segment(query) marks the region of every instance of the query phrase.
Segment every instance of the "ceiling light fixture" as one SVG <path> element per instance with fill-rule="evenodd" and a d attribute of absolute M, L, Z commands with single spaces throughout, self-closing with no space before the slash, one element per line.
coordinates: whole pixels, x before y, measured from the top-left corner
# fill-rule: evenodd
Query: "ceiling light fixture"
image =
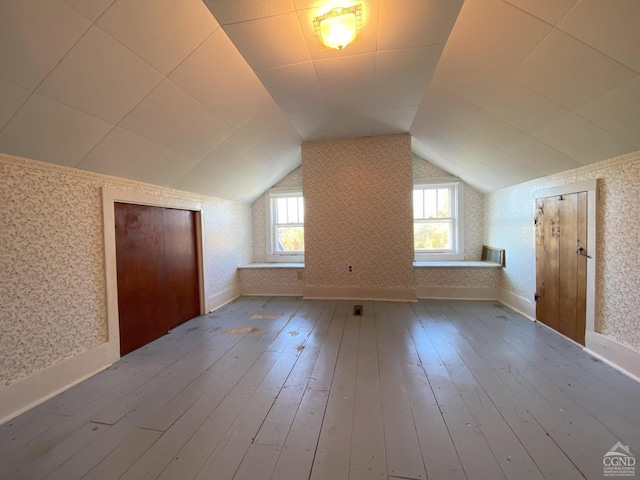
<path fill-rule="evenodd" d="M 313 18 L 314 29 L 321 42 L 327 47 L 341 50 L 355 39 L 362 26 L 362 6 L 359 4 L 351 7 L 336 7 L 323 15 Z"/>

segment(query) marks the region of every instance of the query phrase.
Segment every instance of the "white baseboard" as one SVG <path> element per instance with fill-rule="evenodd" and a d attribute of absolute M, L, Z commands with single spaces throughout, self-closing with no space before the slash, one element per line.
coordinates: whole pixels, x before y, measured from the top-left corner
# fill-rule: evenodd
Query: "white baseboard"
<path fill-rule="evenodd" d="M 92 349 L 28 376 L 0 389 L 0 424 L 4 423 L 39 404 L 112 365 L 109 359 L 109 343 L 104 343 Z"/>
<path fill-rule="evenodd" d="M 235 287 L 226 290 L 215 295 L 208 297 L 206 301 L 205 310 L 208 313 L 219 308 L 228 303 L 232 301 L 242 295 L 242 293 L 239 288 Z"/>
<path fill-rule="evenodd" d="M 242 295 L 245 296 L 303 296 L 303 284 L 298 285 L 243 285 L 242 290 Z"/>
<path fill-rule="evenodd" d="M 533 321 L 536 321 L 536 308 L 535 303 L 529 301 L 521 297 L 500 289 L 498 292 L 497 300 L 517 312 Z"/>
<path fill-rule="evenodd" d="M 599 333 L 587 331 L 586 333 L 584 350 L 590 354 L 625 374 L 636 381 L 640 383 L 640 352 L 633 349 Z"/>
<path fill-rule="evenodd" d="M 423 299 L 447 299 L 470 300 L 496 300 L 498 297 L 498 289 L 489 287 L 416 287 L 416 293 L 418 298 Z"/>
<path fill-rule="evenodd" d="M 304 286 L 304 299 L 333 299 L 356 300 L 368 300 L 391 301 L 415 302 L 417 298 L 415 288 L 388 288 L 366 287 L 335 287 L 313 286 Z"/>

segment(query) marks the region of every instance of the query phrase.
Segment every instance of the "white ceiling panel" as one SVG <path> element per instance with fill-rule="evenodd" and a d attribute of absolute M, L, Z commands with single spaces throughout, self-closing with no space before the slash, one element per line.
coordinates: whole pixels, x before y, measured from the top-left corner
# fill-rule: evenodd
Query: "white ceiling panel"
<path fill-rule="evenodd" d="M 61 0 L 31 0 L 9 1 L 0 1 L 0 78 L 29 90 L 36 88 L 49 72 L 62 58 L 91 25 L 89 21 Z"/>
<path fill-rule="evenodd" d="M 277 99 L 276 102 L 284 114 L 290 119 L 313 116 L 328 115 L 328 107 L 322 94 L 312 94 L 295 97 L 290 97 Z"/>
<path fill-rule="evenodd" d="M 295 9 L 292 0 L 271 0 L 262 2 L 258 2 L 254 0 L 235 0 L 231 1 L 209 0 L 204 0 L 204 2 L 213 13 L 222 26 L 223 25 L 279 15 L 294 11 Z"/>
<path fill-rule="evenodd" d="M 127 130 L 167 146 L 174 142 L 177 138 L 207 113 L 207 109 L 166 78 L 120 122 L 119 126 Z"/>
<path fill-rule="evenodd" d="M 484 104 L 483 108 L 493 115 L 528 133 L 532 134 L 561 118 L 570 114 L 569 110 L 553 102 L 512 80 L 506 80 Z M 521 113 L 527 111 L 527 116 Z"/>
<path fill-rule="evenodd" d="M 253 188 L 260 183 L 260 179 L 266 176 L 270 176 L 274 174 L 274 168 L 285 168 L 285 170 L 275 172 L 277 178 L 281 173 L 284 177 L 293 169 L 300 166 L 299 164 L 301 156 L 301 147 L 299 142 L 279 149 L 270 156 L 268 160 L 260 154 L 254 156 L 244 165 L 243 170 Z M 279 162 L 284 158 L 288 160 L 284 165 Z M 287 163 L 292 161 L 290 168 L 286 169 Z M 292 158 L 291 152 L 297 152 L 292 156 L 298 158 Z M 260 194 L 265 193 L 261 190 Z"/>
<path fill-rule="evenodd" d="M 395 108 L 377 109 L 375 110 L 373 116 L 374 123 L 373 134 L 376 135 L 381 135 L 405 133 L 408 131 L 419 107 L 393 107 Z"/>
<path fill-rule="evenodd" d="M 218 27 L 218 23 L 201 1 L 165 0 L 154 0 L 152 4 L 145 0 L 128 0 L 124 2 L 115 2 L 98 21 L 96 24 L 163 74 L 168 74 L 192 52 Z"/>
<path fill-rule="evenodd" d="M 636 148 L 611 135 L 597 126 L 575 114 L 564 117 L 537 133 L 536 137 L 568 156 L 583 164 L 591 163 L 636 150 Z"/>
<path fill-rule="evenodd" d="M 175 140 L 169 147 L 193 158 L 200 160 L 209 154 L 233 133 L 234 129 L 228 124 L 211 112 L 208 112 L 197 121 Z"/>
<path fill-rule="evenodd" d="M 405 48 L 445 44 L 464 0 L 382 0 L 380 7 L 380 18 L 384 19 L 379 25 L 378 49 L 383 50 L 391 50 Z"/>
<path fill-rule="evenodd" d="M 340 51 L 323 47 L 313 29 L 312 18 L 344 3 L 337 0 L 161 0 L 146 0 L 0 0 L 0 151 L 61 163 L 205 194 L 250 201 L 299 164 L 301 141 L 410 132 L 414 152 L 486 192 L 542 175 L 551 174 L 640 147 L 639 5 L 635 0 L 401 0 L 362 0 L 362 29 L 355 41 Z"/>
<path fill-rule="evenodd" d="M 279 144 L 286 144 L 287 140 L 294 138 L 296 142 L 300 143 L 300 138 L 291 124 L 277 105 L 274 103 L 269 106 L 258 113 L 238 129 L 238 132 L 247 140 L 249 145 L 254 146 L 260 144 L 268 143 L 277 149 Z"/>
<path fill-rule="evenodd" d="M 0 80 L 0 132 L 27 99 L 31 93 L 30 91 L 4 81 Z"/>
<path fill-rule="evenodd" d="M 556 25 L 574 6 L 579 0 L 505 0 L 506 2 L 515 6 L 539 18 L 552 25 Z"/>
<path fill-rule="evenodd" d="M 435 69 L 443 49 L 443 45 L 435 45 L 397 50 L 385 51 L 381 51 L 377 53 L 376 64 L 376 85 L 398 84 L 430 81 Z M 422 61 L 415 61 L 417 57 Z"/>
<path fill-rule="evenodd" d="M 279 163 L 279 157 L 283 149 L 283 145 L 287 145 L 287 141 L 276 140 L 272 137 L 267 137 L 262 141 L 254 146 L 244 154 L 241 158 L 222 173 L 211 179 L 210 189 L 216 191 L 218 196 L 237 200 L 241 200 L 241 192 L 244 192 L 253 187 L 260 177 L 265 175 L 266 171 L 261 171 L 255 167 L 261 166 L 270 170 Z M 296 133 L 295 138 L 291 138 L 290 147 L 299 147 L 299 138 Z M 268 175 L 273 175 L 272 170 Z"/>
<path fill-rule="evenodd" d="M 559 28 L 638 72 L 640 72 L 640 30 L 637 25 L 640 17 L 640 3 L 636 0 L 613 0 L 609 1 L 595 0 L 581 0 L 558 25 Z"/>
<path fill-rule="evenodd" d="M 224 29 L 229 37 L 240 51 L 247 62 L 254 70 L 304 62 L 311 59 L 304 38 L 296 12 L 286 13 L 286 14 L 239 23 L 225 25 Z"/>
<path fill-rule="evenodd" d="M 290 119 L 291 123 L 302 138 L 326 139 L 329 138 L 324 132 L 331 127 L 330 118 L 328 114 L 320 115 L 305 116 L 301 115 Z"/>
<path fill-rule="evenodd" d="M 492 169 L 502 174 L 507 179 L 511 182 L 518 183 L 524 182 L 541 176 L 542 172 L 535 169 L 533 165 L 520 161 L 469 133 L 463 130 L 459 129 L 456 133 L 452 134 L 448 140 L 451 144 L 485 164 Z"/>
<path fill-rule="evenodd" d="M 36 94 L 33 94 L 0 133 L 0 151 L 35 159 L 70 166 L 76 165 L 111 129 L 113 125 Z"/>
<path fill-rule="evenodd" d="M 236 132 L 229 137 L 217 148 L 175 183 L 174 187 L 188 191 L 192 191 L 198 193 L 206 193 L 215 196 L 219 196 L 215 189 L 211 189 L 212 183 L 238 160 L 248 152 L 250 148 L 245 138 L 240 134 Z"/>
<path fill-rule="evenodd" d="M 414 135 L 425 136 L 431 133 L 436 133 L 442 138 L 446 139 L 448 134 L 456 131 L 478 108 L 475 104 L 451 92 L 444 88 L 435 88 L 432 84 L 423 98 L 415 118 L 411 126 L 411 130 Z"/>
<path fill-rule="evenodd" d="M 454 175 L 464 179 L 469 184 L 475 188 L 483 192 L 491 191 L 511 185 L 509 181 L 497 171 L 444 140 L 437 137 L 427 137 L 429 142 L 412 141 L 412 145 L 417 153 L 423 158 L 444 170 Z"/>
<path fill-rule="evenodd" d="M 329 114 L 340 114 L 353 112 L 370 111 L 374 108 L 374 87 L 366 87 L 358 89 L 335 91 L 325 93 L 324 98 Z"/>
<path fill-rule="evenodd" d="M 116 127 L 76 166 L 79 168 L 130 179 L 134 179 L 166 148 L 162 145 L 118 127 Z"/>
<path fill-rule="evenodd" d="M 327 129 L 327 138 L 342 138 L 370 136 L 374 134 L 374 129 L 376 124 L 373 111 L 362 111 L 358 112 L 331 114 L 329 116 L 329 125 Z"/>
<path fill-rule="evenodd" d="M 579 110 L 579 114 L 605 130 L 626 142 L 640 149 L 640 75 L 631 81 Z"/>
<path fill-rule="evenodd" d="M 463 128 L 470 133 L 489 144 L 496 146 L 502 151 L 511 156 L 529 164 L 534 168 L 546 175 L 559 171 L 577 167 L 580 163 L 530 135 L 495 117 L 480 108 L 464 123 Z"/>
<path fill-rule="evenodd" d="M 594 49 L 555 29 L 541 42 L 539 46 L 518 68 L 513 75 L 513 79 L 551 100 L 569 109 L 574 110 L 591 102 L 634 77 L 637 73 Z"/>
<path fill-rule="evenodd" d="M 262 110 L 269 107 L 274 104 L 274 100 L 270 96 L 254 75 L 244 78 L 238 78 L 235 84 L 231 86 L 226 95 L 220 97 L 210 105 L 210 109 L 226 122 L 236 128 L 238 128 L 251 118 Z"/>
<path fill-rule="evenodd" d="M 324 92 L 347 90 L 351 90 L 373 86 L 375 82 L 376 53 L 350 56 L 345 56 L 338 58 L 315 60 L 314 64 L 321 87 Z"/>
<path fill-rule="evenodd" d="M 99 18 L 114 2 L 116 0 L 63 0 L 69 5 L 77 11 L 93 22 Z"/>
<path fill-rule="evenodd" d="M 444 71 L 454 70 L 462 74 L 466 68 L 470 74 L 486 71 L 493 71 L 507 77 L 513 72 L 526 56 L 530 54 L 549 33 L 553 28 L 540 20 L 500 0 L 467 0 L 459 16 L 455 29 L 445 47 L 446 55 L 442 58 L 439 70 L 445 67 Z"/>
<path fill-rule="evenodd" d="M 228 96 L 238 81 L 251 77 L 253 73 L 233 44 L 226 35 L 222 29 L 218 29 L 204 42 L 179 66 L 169 75 L 169 79 L 205 106 L 210 107 L 221 97 Z"/>
<path fill-rule="evenodd" d="M 398 84 L 379 86 L 375 87 L 375 105 L 376 109 L 383 109 L 399 107 L 416 107 L 420 104 L 427 86 L 427 82 L 417 82 L 419 83 Z"/>
<path fill-rule="evenodd" d="M 507 77 L 503 74 L 497 71 L 483 66 L 478 68 L 464 62 L 457 62 L 439 66 L 429 86 L 437 91 L 448 90 L 454 94 L 478 106 L 483 105 L 486 100 L 500 87 Z"/>
<path fill-rule="evenodd" d="M 168 148 L 163 151 L 135 177 L 136 180 L 144 182 L 167 187 L 171 187 L 177 178 L 181 178 L 199 162 L 199 160 L 172 149 Z"/>
<path fill-rule="evenodd" d="M 95 25 L 86 34 L 54 69 L 37 90 L 40 94 L 76 109 L 112 123 L 117 123 L 145 97 L 162 79 L 162 75 Z"/>
<path fill-rule="evenodd" d="M 313 62 L 309 61 L 301 63 L 282 66 L 268 69 L 256 70 L 256 74 L 262 83 L 267 89 L 273 98 L 276 99 L 318 94 L 320 93 L 320 87 Z"/>

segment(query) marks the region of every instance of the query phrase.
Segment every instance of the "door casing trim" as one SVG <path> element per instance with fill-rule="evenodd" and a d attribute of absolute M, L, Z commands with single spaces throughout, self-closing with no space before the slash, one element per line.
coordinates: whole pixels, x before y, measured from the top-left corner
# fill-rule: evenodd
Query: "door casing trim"
<path fill-rule="evenodd" d="M 109 353 L 109 361 L 112 363 L 120 359 L 120 348 L 116 256 L 115 223 L 114 205 L 116 202 L 194 211 L 196 226 L 196 242 L 198 266 L 200 315 L 206 313 L 206 301 L 205 292 L 206 266 L 204 260 L 204 239 L 203 234 L 204 214 L 201 202 L 168 197 L 152 195 L 138 192 L 114 189 L 103 187 L 102 192 L 103 221 L 106 294 Z"/>
<path fill-rule="evenodd" d="M 587 192 L 587 252 L 590 257 L 587 263 L 586 308 L 586 321 L 585 342 L 587 342 L 588 332 L 596 333 L 596 321 L 595 323 L 597 305 L 596 298 L 596 287 L 597 249 L 596 237 L 597 223 L 597 195 L 598 179 L 591 179 L 564 185 L 538 190 L 533 192 L 533 219 L 536 215 L 535 208 L 535 200 L 543 198 L 561 195 L 567 195 L 582 192 Z M 533 237 L 533 247 L 535 252 L 535 234 Z"/>

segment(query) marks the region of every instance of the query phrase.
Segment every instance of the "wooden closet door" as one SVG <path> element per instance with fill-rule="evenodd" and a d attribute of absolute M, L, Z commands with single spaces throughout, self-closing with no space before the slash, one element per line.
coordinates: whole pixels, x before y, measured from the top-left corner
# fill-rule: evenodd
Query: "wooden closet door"
<path fill-rule="evenodd" d="M 190 211 L 120 203 L 115 203 L 116 253 L 120 339 L 120 350 L 123 355 L 144 345 L 167 333 L 170 329 L 200 314 L 195 213 Z"/>
<path fill-rule="evenodd" d="M 565 195 L 536 199 L 536 318 L 547 325 L 579 343 L 584 344 L 586 319 L 586 283 L 587 219 L 587 192 L 581 192 Z"/>

